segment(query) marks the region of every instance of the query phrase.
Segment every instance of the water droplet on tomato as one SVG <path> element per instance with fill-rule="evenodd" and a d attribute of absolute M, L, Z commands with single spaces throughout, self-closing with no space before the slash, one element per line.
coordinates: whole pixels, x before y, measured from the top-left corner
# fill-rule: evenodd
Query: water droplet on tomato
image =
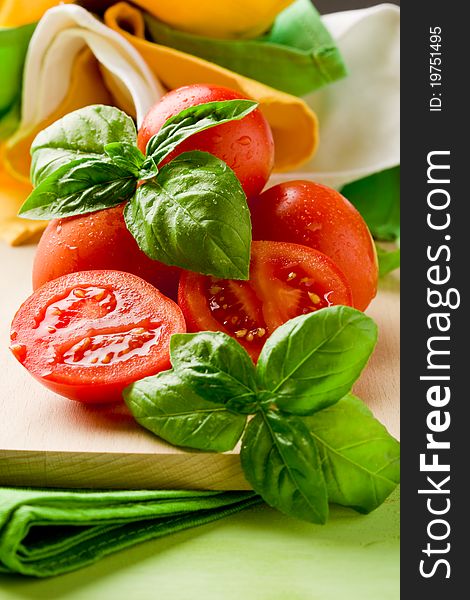
<path fill-rule="evenodd" d="M 241 136 L 237 141 L 238 144 L 245 146 L 250 144 L 251 142 L 251 138 L 248 136 Z"/>
<path fill-rule="evenodd" d="M 319 222 L 311 222 L 306 225 L 306 228 L 313 232 L 318 231 L 322 229 L 322 224 Z"/>

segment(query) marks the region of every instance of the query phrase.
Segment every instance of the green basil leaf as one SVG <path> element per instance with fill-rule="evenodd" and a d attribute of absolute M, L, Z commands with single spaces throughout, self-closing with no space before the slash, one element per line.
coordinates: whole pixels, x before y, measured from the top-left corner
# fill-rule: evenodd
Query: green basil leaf
<path fill-rule="evenodd" d="M 378 507 L 398 485 L 400 478 L 400 445 L 375 418 L 363 402 L 350 393 L 333 406 L 303 419 L 315 440 L 321 456 L 323 470 L 328 489 L 329 501 L 351 507 L 360 512 L 366 513 Z"/>
<path fill-rule="evenodd" d="M 383 277 L 394 270 L 400 267 L 400 247 L 392 250 L 387 250 L 383 248 L 376 244 L 376 248 L 379 267 L 379 277 Z"/>
<path fill-rule="evenodd" d="M 319 455 L 315 442 L 301 419 L 269 411 L 265 413 L 258 413 L 249 423 L 243 437 L 240 458 L 245 476 L 255 491 L 259 493 L 268 504 L 286 514 L 314 523 L 325 523 L 328 515 L 328 502 L 326 486 L 320 463 Z"/>
<path fill-rule="evenodd" d="M 146 152 L 148 159 L 145 163 L 145 168 L 149 169 L 158 164 L 164 159 L 183 141 L 197 133 L 229 121 L 240 120 L 257 108 L 258 103 L 250 100 L 242 99 L 210 102 L 186 108 L 166 121 L 157 134 L 151 137 L 147 145 Z"/>
<path fill-rule="evenodd" d="M 83 158 L 98 158 L 104 156 L 104 147 L 111 142 L 125 142 L 135 145 L 137 132 L 134 123 L 130 117 L 115 107 L 102 105 L 92 105 L 74 111 L 61 118 L 39 133 L 34 140 L 31 147 L 32 162 L 31 169 L 31 179 L 35 187 L 58 168 L 73 161 Z"/>
<path fill-rule="evenodd" d="M 233 449 L 242 434 L 247 418 L 229 411 L 226 407 L 202 399 L 173 371 L 164 371 L 155 376 L 145 378 L 130 385 L 122 392 L 126 403 L 137 422 L 161 438 L 174 445 L 209 451 L 222 452 Z"/>
<path fill-rule="evenodd" d="M 248 279 L 251 237 L 251 222 L 245 194 L 235 174 L 223 161 L 208 153 L 195 151 L 182 154 L 163 167 L 155 179 L 140 186 L 125 210 L 126 225 L 143 251 L 152 259 L 193 271 L 222 278 L 237 279 Z"/>
<path fill-rule="evenodd" d="M 115 165 L 108 158 L 90 159 L 83 158 L 61 166 L 39 184 L 28 197 L 18 213 L 20 217 L 33 219 L 44 220 L 61 217 L 65 217 L 92 212 L 114 206 L 127 200 L 134 194 L 137 182 L 133 174 Z"/>
<path fill-rule="evenodd" d="M 392 241 L 400 237 L 400 167 L 395 167 L 374 174 L 346 185 L 342 188 L 341 192 L 360 212 L 367 224 L 373 236 L 379 240 Z"/>
<path fill-rule="evenodd" d="M 188 385 L 207 400 L 223 404 L 229 409 L 245 414 L 250 414 L 256 411 L 257 405 L 255 367 L 246 350 L 234 339 L 222 332 L 202 332 L 194 334 L 174 334 L 171 339 L 170 346 L 171 362 L 179 377 Z"/>
<path fill-rule="evenodd" d="M 140 173 L 145 157 L 135 145 L 127 142 L 113 142 L 104 146 L 104 151 L 111 160 L 113 164 L 126 170 L 133 173 L 136 179 L 140 179 Z"/>
<path fill-rule="evenodd" d="M 257 372 L 260 387 L 271 392 L 278 407 L 288 413 L 303 415 L 320 410 L 336 402 L 349 391 L 364 367 L 375 345 L 377 337 L 377 327 L 373 320 L 356 309 L 344 306 L 332 306 L 307 315 L 302 315 L 290 320 L 275 330 L 265 344 L 257 364 Z"/>

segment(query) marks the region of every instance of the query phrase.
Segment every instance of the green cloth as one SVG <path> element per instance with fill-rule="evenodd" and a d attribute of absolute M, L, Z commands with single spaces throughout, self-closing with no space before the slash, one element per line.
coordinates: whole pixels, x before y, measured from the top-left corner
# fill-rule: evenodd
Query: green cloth
<path fill-rule="evenodd" d="M 345 76 L 346 69 L 339 51 L 330 34 L 323 24 L 319 14 L 309 0 L 298 0 L 279 14 L 270 31 L 263 36 L 252 40 L 225 40 L 208 38 L 176 30 L 145 13 L 148 37 L 153 41 L 199 57 L 261 82 L 275 88 L 299 96 L 304 95 Z"/>
<path fill-rule="evenodd" d="M 400 166 L 381 171 L 352 182 L 342 188 L 341 192 L 357 209 L 362 215 L 375 239 L 386 241 L 396 241 L 400 236 Z"/>
<path fill-rule="evenodd" d="M 71 571 L 92 563 L 104 556 L 142 541 L 159 537 L 216 520 L 260 502 L 260 498 L 252 492 L 157 491 L 85 491 L 17 488 L 0 488 L 0 572 L 46 577 Z"/>
<path fill-rule="evenodd" d="M 0 28 L 0 140 L 10 135 L 14 130 L 19 122 L 21 95 L 21 88 L 23 69 L 26 53 L 30 39 L 37 24 L 29 24 L 24 26 L 15 28 Z"/>
<path fill-rule="evenodd" d="M 232 600 L 398 600 L 400 595 L 399 494 L 397 489 L 378 509 L 367 515 L 360 515 L 346 508 L 332 506 L 329 522 L 323 526 L 303 522 L 279 513 L 265 504 L 260 504 L 211 524 L 140 544 L 108 556 L 84 569 L 53 578 L 39 579 L 0 574 L 0 596 L 2 600 L 50 599 L 75 600 Z"/>

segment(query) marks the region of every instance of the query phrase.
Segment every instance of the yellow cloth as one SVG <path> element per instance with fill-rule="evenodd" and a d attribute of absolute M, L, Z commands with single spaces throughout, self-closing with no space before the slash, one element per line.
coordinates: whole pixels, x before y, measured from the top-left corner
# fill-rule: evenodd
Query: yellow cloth
<path fill-rule="evenodd" d="M 192 33 L 217 38 L 252 38 L 260 35 L 269 29 L 277 14 L 289 5 L 293 0 L 189 0 L 182 1 L 167 0 L 135 0 L 136 4 L 157 18 L 175 28 Z"/>
<path fill-rule="evenodd" d="M 255 37 L 261 34 L 269 28 L 278 13 L 291 4 L 293 0 L 225 0 L 221 1 L 209 0 L 134 0 L 135 4 L 162 21 L 178 29 L 211 37 L 226 38 L 240 38 Z M 38 21 L 47 9 L 60 3 L 58 0 L 0 0 L 0 26 L 15 26 Z M 63 0 L 63 3 L 71 3 L 72 0 Z"/>
<path fill-rule="evenodd" d="M 98 63 L 89 50 L 85 49 L 79 55 L 75 63 L 72 74 L 71 84 L 66 97 L 58 109 L 51 114 L 47 119 L 33 129 L 27 136 L 23 137 L 0 153 L 0 237 L 13 245 L 21 244 L 29 241 L 45 228 L 47 222 L 21 219 L 16 216 L 19 208 L 32 189 L 29 180 L 30 156 L 29 150 L 33 139 L 39 131 L 69 112 L 93 103 L 112 104 L 112 98 L 103 83 Z M 2 155 L 7 154 L 8 160 Z"/>
<path fill-rule="evenodd" d="M 3 149 L 0 146 L 0 237 L 12 245 L 18 245 L 34 239 L 44 228 L 44 222 L 27 220 L 16 217 L 18 209 L 32 189 L 30 184 L 23 183 L 12 177 L 1 165 Z"/>
<path fill-rule="evenodd" d="M 59 0 L 4 0 L 0 0 L 0 26 L 7 27 L 16 27 L 22 25 L 39 21 L 45 11 L 54 6 L 59 4 Z M 70 3 L 74 0 L 60 0 L 62 3 Z"/>

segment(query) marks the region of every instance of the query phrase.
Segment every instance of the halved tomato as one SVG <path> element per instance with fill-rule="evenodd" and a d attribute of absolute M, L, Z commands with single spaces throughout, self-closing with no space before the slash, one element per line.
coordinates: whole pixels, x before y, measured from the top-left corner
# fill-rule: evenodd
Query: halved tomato
<path fill-rule="evenodd" d="M 344 275 L 325 254 L 302 245 L 278 242 L 256 241 L 252 245 L 249 281 L 225 280 L 184 271 L 180 279 L 178 301 L 186 319 L 188 330 L 193 332 L 204 330 L 222 331 L 237 339 L 247 350 L 252 358 L 256 360 L 268 336 L 279 326 L 291 318 L 337 304 L 352 305 L 351 289 Z"/>
<path fill-rule="evenodd" d="M 74 400 L 93 403 L 120 401 L 123 388 L 134 381 L 170 368 L 169 341 L 172 333 L 184 333 L 186 329 L 183 315 L 176 303 L 164 296 L 149 283 L 130 273 L 106 270 L 95 270 L 69 274 L 50 281 L 34 292 L 20 307 L 13 320 L 11 330 L 11 351 L 29 372 L 44 385 L 59 394 Z"/>

